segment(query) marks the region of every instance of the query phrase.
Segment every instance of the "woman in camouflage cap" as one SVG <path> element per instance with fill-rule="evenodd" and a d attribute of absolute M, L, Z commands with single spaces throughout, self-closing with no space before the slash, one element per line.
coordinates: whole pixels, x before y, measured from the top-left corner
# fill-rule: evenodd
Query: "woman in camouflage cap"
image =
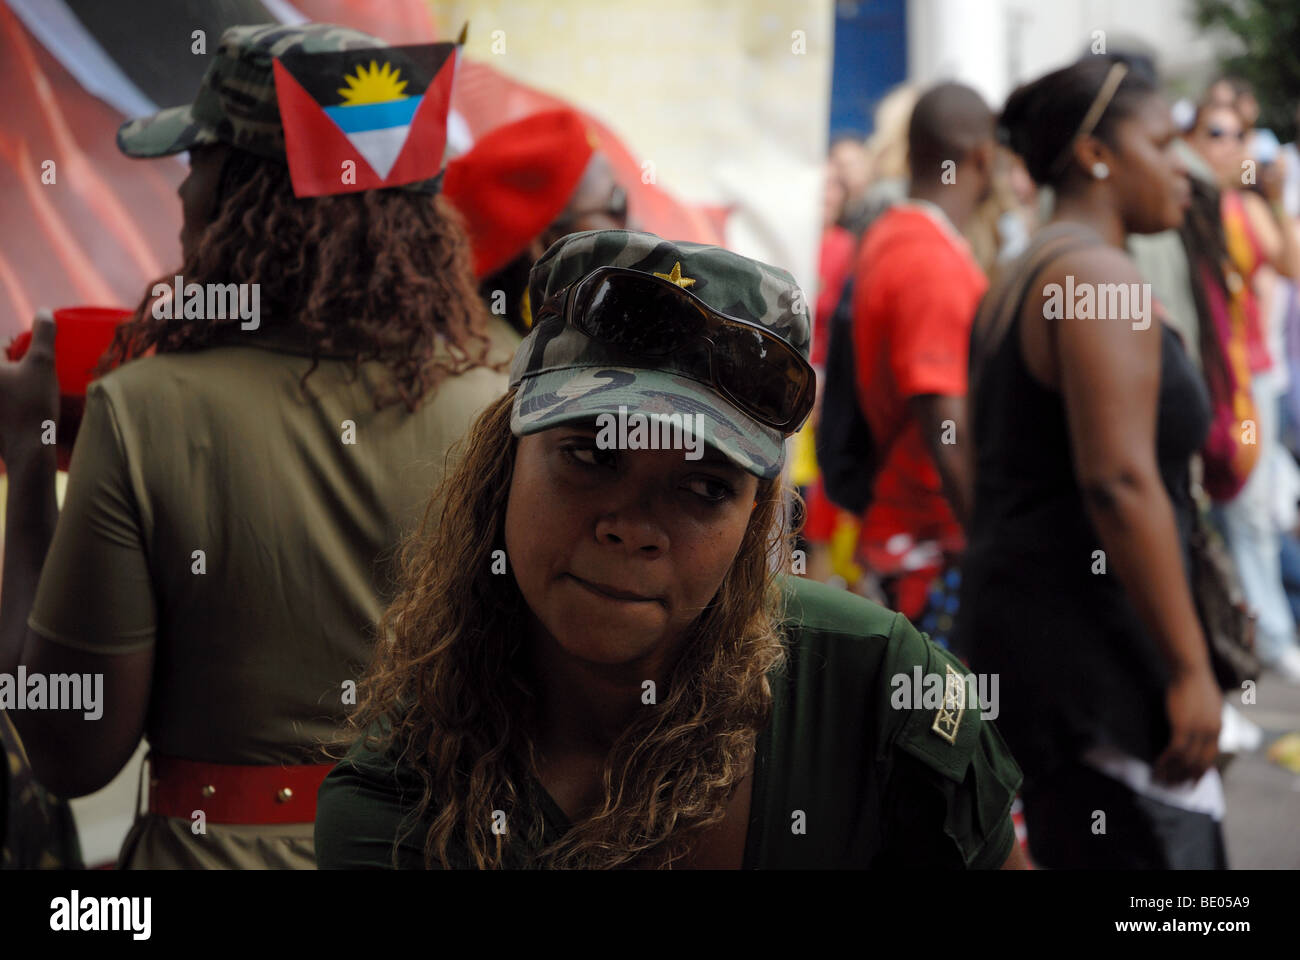
<path fill-rule="evenodd" d="M 952 682 L 961 666 L 896 615 L 855 596 L 783 574 L 791 563 L 783 446 L 812 407 L 807 309 L 789 273 L 717 248 L 615 230 L 574 234 L 555 243 L 533 269 L 529 290 L 538 320 L 514 357 L 510 393 L 478 418 L 463 458 L 405 552 L 402 589 L 381 625 L 386 637 L 363 684 L 353 749 L 321 787 L 316 839 L 322 867 L 659 867 L 1000 866 L 1019 863 L 1009 809 L 1020 775 L 992 725 Z M 891 679 L 916 672 L 948 685 L 936 702 L 891 696 Z"/>

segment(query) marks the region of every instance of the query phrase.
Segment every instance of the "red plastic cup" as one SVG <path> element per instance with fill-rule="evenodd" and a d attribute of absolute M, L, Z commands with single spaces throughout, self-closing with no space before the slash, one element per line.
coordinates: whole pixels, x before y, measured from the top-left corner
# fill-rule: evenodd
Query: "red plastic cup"
<path fill-rule="evenodd" d="M 94 369 L 111 342 L 117 326 L 134 312 L 121 308 L 80 306 L 55 310 L 53 314 L 56 325 L 55 350 L 55 363 L 61 396 L 84 396 Z M 11 362 L 20 359 L 30 346 L 31 334 L 30 328 L 13 339 L 6 351 Z"/>
<path fill-rule="evenodd" d="M 131 310 L 115 307 L 78 306 L 59 309 L 53 312 L 56 325 L 55 346 L 55 366 L 60 392 L 60 414 L 57 432 L 59 439 L 57 456 L 60 469 L 67 470 L 70 460 L 71 452 L 84 410 L 84 397 L 96 366 L 111 343 L 118 325 L 133 314 Z M 31 329 L 21 333 L 11 341 L 6 350 L 9 360 L 16 361 L 22 358 L 30 347 Z"/>

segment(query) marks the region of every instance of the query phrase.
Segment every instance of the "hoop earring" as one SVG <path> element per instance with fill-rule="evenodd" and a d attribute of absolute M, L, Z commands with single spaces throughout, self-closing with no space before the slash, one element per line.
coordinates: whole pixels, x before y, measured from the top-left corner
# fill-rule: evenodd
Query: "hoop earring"
<path fill-rule="evenodd" d="M 1107 164 L 1101 161 L 1098 161 L 1092 165 L 1091 170 L 1092 176 L 1098 180 L 1104 180 L 1108 178 L 1110 172 Z"/>

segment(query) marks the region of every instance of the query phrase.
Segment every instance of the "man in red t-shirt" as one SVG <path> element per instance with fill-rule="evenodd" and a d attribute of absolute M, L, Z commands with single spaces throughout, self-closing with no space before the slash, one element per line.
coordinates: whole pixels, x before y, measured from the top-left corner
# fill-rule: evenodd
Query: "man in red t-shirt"
<path fill-rule="evenodd" d="M 881 579 L 890 605 L 915 621 L 923 613 L 930 582 L 964 546 L 962 524 L 969 515 L 972 495 L 971 467 L 965 455 L 965 402 L 969 337 L 974 314 L 988 283 L 959 231 L 991 189 L 994 152 L 994 117 L 984 101 L 969 87 L 948 83 L 933 88 L 918 100 L 909 125 L 910 185 L 908 199 L 880 216 L 865 235 L 856 270 L 854 301 L 854 346 L 860 402 L 883 460 L 860 533 L 859 558 Z"/>

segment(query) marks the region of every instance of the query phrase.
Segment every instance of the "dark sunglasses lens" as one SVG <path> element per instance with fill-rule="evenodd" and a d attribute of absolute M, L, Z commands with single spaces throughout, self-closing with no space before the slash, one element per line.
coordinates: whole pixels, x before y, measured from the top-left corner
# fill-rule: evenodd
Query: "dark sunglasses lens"
<path fill-rule="evenodd" d="M 587 289 L 577 305 L 577 326 L 592 338 L 642 356 L 665 356 L 703 332 L 706 322 L 705 315 L 693 304 L 662 284 L 626 275 L 614 275 L 600 278 Z"/>
<path fill-rule="evenodd" d="M 806 391 L 808 371 L 783 343 L 752 328 L 728 323 L 713 332 L 715 370 L 721 383 L 736 399 L 737 405 L 773 425 L 789 425 L 799 414 L 800 402 Z"/>

